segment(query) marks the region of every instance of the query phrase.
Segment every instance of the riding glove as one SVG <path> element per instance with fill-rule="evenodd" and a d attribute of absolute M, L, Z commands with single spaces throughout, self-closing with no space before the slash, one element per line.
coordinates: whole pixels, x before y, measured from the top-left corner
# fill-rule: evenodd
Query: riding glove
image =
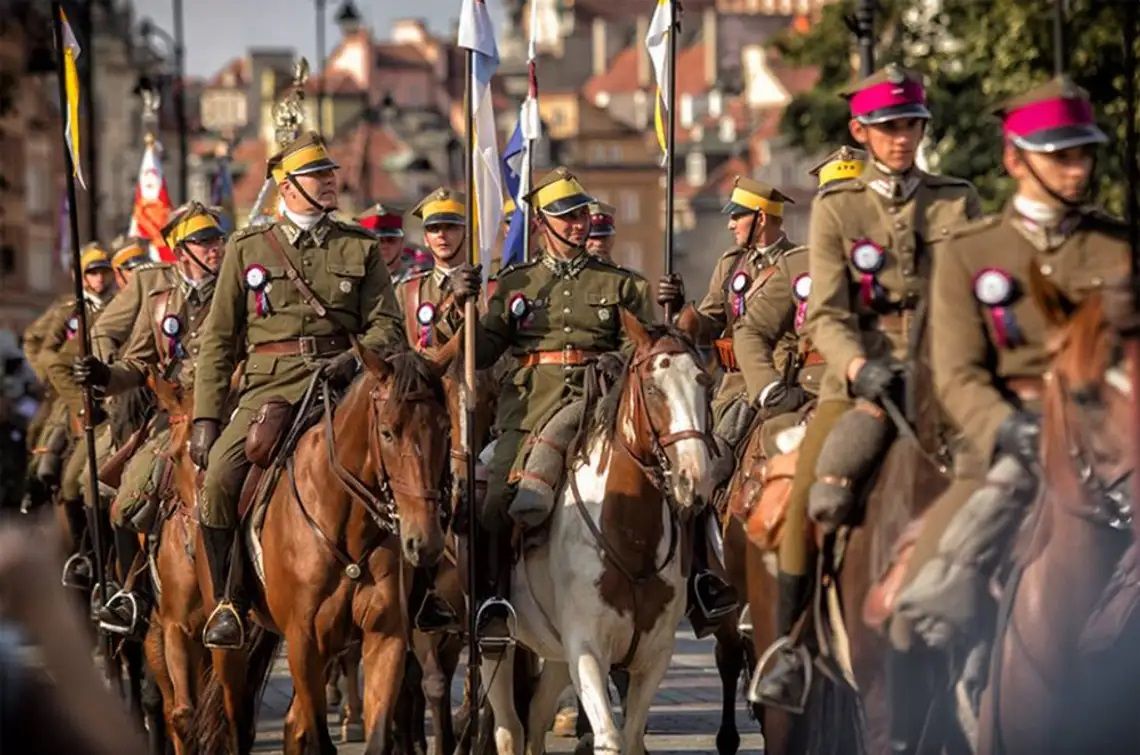
<path fill-rule="evenodd" d="M 192 461 L 200 468 L 204 470 L 207 466 L 207 462 L 210 450 L 220 435 L 220 422 L 215 419 L 200 418 L 194 420 L 190 440 L 190 453 Z"/>
<path fill-rule="evenodd" d="M 868 359 L 860 369 L 851 384 L 851 393 L 856 397 L 875 402 L 887 395 L 898 379 L 897 364 L 891 359 Z"/>
<path fill-rule="evenodd" d="M 656 301 L 660 306 L 671 306 L 678 310 L 684 303 L 685 298 L 684 285 L 682 279 L 676 274 L 662 276 L 659 280 Z"/>
<path fill-rule="evenodd" d="M 468 300 L 479 296 L 482 285 L 482 274 L 481 265 L 473 266 L 464 262 L 450 274 L 449 279 L 451 289 L 457 303 L 462 305 Z"/>
<path fill-rule="evenodd" d="M 111 375 L 109 366 L 93 355 L 87 355 L 80 357 L 76 357 L 73 361 L 71 369 L 73 379 L 82 386 L 105 388 L 109 384 Z"/>
<path fill-rule="evenodd" d="M 994 456 L 1011 455 L 1020 461 L 1026 468 L 1031 470 L 1037 465 L 1040 454 L 1041 432 L 1039 415 L 1022 410 L 1015 410 L 999 426 L 995 443 Z"/>
<path fill-rule="evenodd" d="M 802 406 L 807 400 L 807 394 L 800 385 L 791 385 L 781 382 L 773 384 L 761 398 L 758 406 L 766 419 L 775 416 L 794 411 Z"/>
<path fill-rule="evenodd" d="M 350 349 L 326 361 L 321 368 L 321 374 L 334 389 L 344 388 L 350 384 L 355 376 L 357 367 L 357 363 L 355 351 Z"/>

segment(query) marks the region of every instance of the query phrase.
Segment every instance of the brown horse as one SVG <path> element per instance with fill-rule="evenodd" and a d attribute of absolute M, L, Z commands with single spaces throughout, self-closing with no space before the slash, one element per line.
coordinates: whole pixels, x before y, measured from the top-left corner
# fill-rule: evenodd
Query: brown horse
<path fill-rule="evenodd" d="M 259 625 L 285 638 L 294 694 L 285 722 L 284 749 L 285 753 L 335 753 L 326 722 L 325 680 L 329 662 L 357 633 L 362 634 L 365 735 L 368 753 L 384 753 L 390 745 L 395 707 L 410 633 L 406 606 L 411 567 L 436 563 L 445 546 L 440 520 L 441 487 L 446 465 L 446 408 L 440 380 L 428 362 L 412 352 L 383 358 L 361 350 L 358 354 L 366 369 L 337 404 L 336 417 L 327 412 L 323 421 L 303 434 L 281 474 L 274 480 L 260 535 L 265 579 L 264 601 L 254 610 Z M 214 651 L 216 679 L 225 693 L 226 731 L 220 733 L 232 749 L 241 749 L 240 725 L 268 668 L 256 649 L 248 661 L 236 652 Z"/>
<path fill-rule="evenodd" d="M 1045 383 L 1043 407 L 1042 488 L 1029 524 L 1020 533 L 1015 567 L 1003 598 L 988 687 L 983 697 L 979 727 L 980 753 L 1115 752 L 1134 751 L 1140 739 L 1140 721 L 1132 703 L 1140 685 L 1140 625 L 1135 619 L 1138 578 L 1129 489 L 1136 430 L 1131 409 L 1133 377 L 1120 363 L 1119 343 L 1104 321 L 1100 297 L 1090 298 L 1077 310 L 1058 296 L 1044 310 L 1056 331 L 1051 372 Z"/>

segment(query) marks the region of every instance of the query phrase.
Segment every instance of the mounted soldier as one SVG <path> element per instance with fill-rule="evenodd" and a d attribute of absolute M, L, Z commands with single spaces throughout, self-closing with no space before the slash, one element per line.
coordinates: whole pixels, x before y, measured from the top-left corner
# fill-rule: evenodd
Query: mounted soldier
<path fill-rule="evenodd" d="M 591 219 L 589 236 L 586 247 L 587 252 L 607 260 L 612 260 L 612 254 L 616 239 L 615 208 L 603 202 L 595 201 L 589 205 Z"/>
<path fill-rule="evenodd" d="M 729 200 L 721 212 L 729 216 L 728 229 L 733 235 L 734 246 L 722 254 L 714 268 L 708 289 L 698 306 L 702 337 L 712 338 L 723 374 L 713 398 L 715 431 L 722 459 L 721 477 L 727 478 L 732 472 L 727 467 L 751 425 L 754 413 L 748 400 L 746 384 L 733 351 L 734 328 L 755 301 L 766 296 L 767 286 L 778 269 L 777 263 L 782 256 L 796 247 L 783 230 L 784 205 L 794 201 L 771 185 L 738 175 Z M 694 606 L 703 614 L 705 622 L 690 614 L 699 634 L 709 628 L 712 621 L 728 614 L 736 608 L 738 597 L 735 589 L 708 567 L 706 527 L 703 518 L 694 527 L 693 548 L 694 561 L 690 586 Z M 658 289 L 657 303 L 679 310 L 686 297 L 680 276 L 662 276 Z"/>
<path fill-rule="evenodd" d="M 388 205 L 377 203 L 371 207 L 357 218 L 357 222 L 365 228 L 372 231 L 379 239 L 379 248 L 394 286 L 398 285 L 406 278 L 420 271 L 415 259 L 405 245 L 405 235 L 403 211 Z"/>
<path fill-rule="evenodd" d="M 1096 125 L 1088 94 L 1063 77 L 1004 102 L 999 108 L 1004 134 L 1003 164 L 1018 188 L 1002 212 L 959 228 L 934 268 L 931 317 L 933 370 L 940 400 L 961 434 L 954 484 L 928 512 L 908 572 L 913 580 L 900 596 L 890 639 L 902 651 L 909 650 L 919 636 L 929 646 L 968 660 L 962 674 L 966 690 L 976 696 L 984 685 L 989 645 L 997 607 L 989 585 L 1007 559 L 1013 538 L 1035 499 L 1040 474 L 1041 404 L 1043 382 L 1051 364 L 1050 327 L 1032 292 L 1038 277 L 1059 290 L 1074 305 L 1127 276 L 1130 256 L 1125 225 L 1088 201 L 1097 147 L 1108 139 Z"/>
<path fill-rule="evenodd" d="M 375 237 L 359 225 L 333 218 L 338 192 L 335 164 L 318 135 L 309 131 L 280 151 L 272 169 L 282 200 L 283 219 L 233 233 L 227 245 L 199 350 L 190 451 L 195 463 L 206 470 L 200 497 L 201 531 L 217 606 L 204 629 L 204 642 L 209 647 L 238 648 L 244 641 L 242 597 L 230 588 L 229 571 L 236 534 L 238 497 L 251 464 L 244 451 L 247 432 L 258 410 L 272 397 L 295 404 L 304 394 L 314 370 L 322 370 L 333 384 L 342 387 L 351 382 L 357 367 L 352 341 L 367 349 L 380 350 L 403 347 L 402 329 L 390 278 Z M 235 411 L 223 431 L 223 406 L 230 392 L 231 376 L 243 355 L 245 364 Z"/>
<path fill-rule="evenodd" d="M 887 400 L 898 402 L 921 381 L 912 381 L 920 345 L 922 311 L 933 258 L 955 227 L 981 213 L 975 188 L 965 180 L 926 173 L 914 164 L 929 115 L 921 76 L 892 63 L 844 92 L 850 108 L 849 132 L 871 157 L 858 178 L 835 181 L 822 188 L 813 201 L 809 243 L 809 264 L 813 285 L 805 323 L 814 345 L 827 363 L 819 403 L 800 446 L 779 553 L 778 631 L 783 635 L 774 648 L 774 663 L 753 688 L 760 702 L 798 712 L 807 685 L 804 655 L 787 637 L 812 595 L 817 552 L 807 527 L 808 502 L 825 442 L 843 445 L 833 455 L 842 459 L 861 454 L 877 464 L 890 438 L 886 431 L 879 434 L 884 442 L 865 453 L 851 446 L 872 443 L 861 433 L 830 433 L 859 399 L 872 408 Z M 842 493 L 856 490 L 860 480 L 836 481 Z M 850 419 L 882 417 L 877 408 Z"/>
<path fill-rule="evenodd" d="M 76 359 L 71 370 L 77 383 L 99 389 L 109 397 L 159 380 L 178 385 L 185 391 L 193 390 L 195 360 L 199 352 L 202 329 L 211 303 L 225 238 L 219 217 L 197 202 L 191 202 L 172 217 L 161 233 L 177 259 L 143 294 L 137 325 L 115 362 L 109 364 L 95 355 Z M 103 628 L 118 634 L 136 635 L 144 626 L 150 597 L 146 588 L 131 591 L 124 586 L 139 552 L 138 532 L 148 532 L 163 492 L 171 418 L 166 418 L 165 427 L 153 433 L 131 458 L 111 508 L 111 514 L 120 585 L 97 617 Z"/>
<path fill-rule="evenodd" d="M 505 268 L 498 276 L 496 290 L 476 328 L 477 368 L 488 368 L 506 353 L 515 360 L 503 382 L 495 422 L 501 434 L 482 456 L 487 457 L 488 494 L 479 514 L 486 537 L 487 566 L 480 584 L 479 638 L 491 649 L 510 641 L 514 614 L 509 597 L 513 521 L 509 513 L 528 451 L 527 439 L 539 430 L 560 410 L 583 396 L 600 357 L 625 346 L 619 315 L 623 307 L 643 322 L 652 322 L 653 312 L 644 284 L 631 272 L 588 254 L 584 249 L 589 235 L 591 197 L 572 172 L 561 166 L 540 180 L 527 198 L 536 213 L 544 251 L 540 257 Z M 453 291 L 459 304 L 479 294 L 482 284 L 481 270 L 464 263 L 452 277 Z"/>

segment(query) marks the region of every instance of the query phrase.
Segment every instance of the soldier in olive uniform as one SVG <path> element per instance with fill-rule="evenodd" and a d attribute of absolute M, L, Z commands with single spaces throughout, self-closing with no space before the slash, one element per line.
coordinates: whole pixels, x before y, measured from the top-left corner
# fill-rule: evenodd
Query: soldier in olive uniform
<path fill-rule="evenodd" d="M 634 274 L 585 252 L 590 220 L 588 205 L 592 200 L 575 176 L 566 168 L 558 168 L 540 181 L 527 198 L 537 215 L 537 226 L 544 239 L 544 253 L 540 258 L 505 268 L 498 276 L 498 287 L 477 327 L 477 367 L 488 368 L 507 352 L 516 360 L 504 382 L 497 409 L 497 425 L 501 433 L 494 446 L 488 469 L 488 494 L 479 518 L 489 535 L 487 581 L 481 597 L 498 596 L 479 611 L 481 639 L 500 643 L 509 632 L 508 621 L 512 610 L 505 601 L 509 587 L 511 521 L 508 511 L 522 467 L 525 437 L 541 428 L 560 409 L 583 395 L 587 368 L 603 354 L 617 350 L 627 343 L 620 326 L 619 307 L 627 308 L 645 323 L 653 322 L 652 304 Z M 465 264 L 453 276 L 453 290 L 460 303 L 480 293 L 481 271 Z"/>
<path fill-rule="evenodd" d="M 360 225 L 373 232 L 379 239 L 379 248 L 394 286 L 398 285 L 409 276 L 417 273 L 420 269 L 414 257 L 405 245 L 405 236 L 403 211 L 388 205 L 377 203 L 370 208 L 357 219 Z"/>
<path fill-rule="evenodd" d="M 224 239 L 220 218 L 197 202 L 191 202 L 171 218 L 162 234 L 177 260 L 176 266 L 165 266 L 171 274 L 155 281 L 145 293 L 135 328 L 114 363 L 108 364 L 94 355 L 75 360 L 72 370 L 77 383 L 94 387 L 110 396 L 145 385 L 149 378 L 179 385 L 186 392 L 193 391 L 194 361 L 200 350 L 200 335 L 213 295 Z M 124 583 L 139 552 L 138 531 L 146 532 L 158 501 L 165 465 L 162 455 L 169 449 L 170 433 L 168 426 L 154 433 L 131 459 L 122 476 L 122 483 L 110 510 L 120 581 Z M 136 584 L 136 592 L 118 590 L 97 615 L 103 629 L 120 634 L 136 634 L 148 613 L 149 591 Z"/>
<path fill-rule="evenodd" d="M 813 200 L 808 247 L 812 287 L 806 326 L 814 345 L 827 363 L 818 406 L 801 444 L 779 554 L 778 629 L 783 634 L 771 668 L 754 687 L 761 703 L 799 711 L 806 692 L 805 673 L 800 653 L 786 641 L 786 636 L 811 597 L 816 552 L 807 530 L 807 504 L 820 452 L 833 425 L 853 406 L 852 397 L 874 402 L 900 393 L 904 364 L 911 349 L 910 332 L 915 310 L 926 295 L 932 260 L 956 226 L 981 213 L 976 190 L 965 180 L 925 173 L 915 165 L 915 157 L 929 116 L 921 76 L 891 64 L 848 90 L 851 135 L 868 150 L 870 159 L 859 178 L 831 182 Z"/>
<path fill-rule="evenodd" d="M 953 484 L 928 512 L 908 570 L 915 580 L 901 595 L 891 638 L 903 651 L 911 647 L 913 626 L 940 649 L 966 649 L 978 641 L 989 641 L 978 629 L 992 626 L 996 607 L 988 589 L 1033 498 L 1039 466 L 1041 381 L 1050 367 L 1049 326 L 1030 293 L 1029 270 L 1034 269 L 1075 303 L 1127 275 L 1129 259 L 1126 226 L 1085 202 L 1095 160 L 1095 147 L 1108 139 L 1096 126 L 1088 95 L 1066 79 L 1055 79 L 1003 104 L 1004 166 L 1017 183 L 1016 193 L 1001 212 L 958 229 L 936 262 L 932 283 L 931 331 L 934 379 L 943 406 L 962 434 Z"/>
<path fill-rule="evenodd" d="M 343 222 L 330 215 L 337 202 L 336 168 L 319 137 L 311 131 L 281 150 L 276 168 L 284 219 L 238 231 L 229 238 L 200 344 L 190 451 L 195 462 L 206 470 L 200 501 L 200 520 L 217 606 L 204 631 L 204 642 L 210 647 L 239 647 L 244 643 L 243 609 L 226 590 L 230 548 L 235 535 L 237 499 L 250 464 L 243 451 L 250 420 L 266 400 L 274 396 L 295 402 L 301 399 L 315 368 L 323 370 L 334 385 L 347 386 L 357 369 L 348 334 L 358 335 L 361 346 L 375 350 L 402 348 L 404 339 L 391 282 L 375 236 L 355 223 Z M 236 411 L 223 432 L 223 405 L 229 393 L 231 376 L 241 357 L 246 357 Z"/>
<path fill-rule="evenodd" d="M 737 322 L 757 300 L 765 296 L 768 284 L 777 271 L 777 260 L 796 246 L 784 233 L 782 220 L 784 205 L 793 201 L 771 185 L 738 175 L 728 202 L 722 211 L 729 216 L 728 228 L 736 245 L 721 255 L 714 268 L 707 292 L 698 306 L 703 337 L 712 337 L 723 375 L 713 398 L 714 431 L 725 462 L 722 473 L 725 478 L 731 473 L 730 464 L 735 450 L 750 426 L 753 414 L 746 395 L 746 385 L 733 353 L 733 331 Z M 707 620 L 714 620 L 734 610 L 737 604 L 736 590 L 708 568 L 706 536 L 693 537 L 694 568 L 690 581 L 692 596 Z M 658 291 L 658 303 L 679 309 L 685 300 L 683 281 L 675 274 L 661 278 Z M 712 625 L 690 616 L 699 634 L 712 629 Z M 796 395 L 786 390 L 781 396 L 787 405 Z M 703 534 L 707 528 L 698 521 L 693 530 Z M 797 408 L 788 404 L 786 411 Z"/>
<path fill-rule="evenodd" d="M 591 216 L 590 232 L 586 247 L 587 252 L 607 260 L 612 260 L 612 253 L 616 238 L 615 213 L 615 208 L 603 202 L 595 201 L 589 205 Z"/>

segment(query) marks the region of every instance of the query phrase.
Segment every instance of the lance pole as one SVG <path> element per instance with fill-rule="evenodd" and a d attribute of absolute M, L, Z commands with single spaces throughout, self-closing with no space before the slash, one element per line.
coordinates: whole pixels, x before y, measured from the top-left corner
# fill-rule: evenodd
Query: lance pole
<path fill-rule="evenodd" d="M 99 489 L 95 443 L 95 429 L 92 420 L 95 405 L 91 387 L 85 385 L 81 388 L 88 483 L 86 491 L 85 512 L 92 542 L 95 577 L 102 604 L 106 604 L 108 596 L 103 559 L 104 552 L 97 508 Z M 65 169 L 69 214 L 69 229 L 72 253 L 72 270 L 78 322 L 77 336 L 80 358 L 92 354 L 84 286 L 84 277 L 81 262 L 73 156 L 65 138 L 64 140 Z M 62 112 L 67 113 L 68 101 L 65 83 L 64 58 L 64 46 L 61 2 L 52 2 L 53 28 L 56 53 L 58 90 Z M 109 650 L 111 640 L 107 637 Z"/>
<path fill-rule="evenodd" d="M 1064 10 L 1065 0 L 1054 0 L 1053 28 L 1054 66 L 1054 72 L 1057 77 L 1065 73 L 1065 67 L 1066 56 L 1064 30 Z"/>
<path fill-rule="evenodd" d="M 676 76 L 677 37 L 680 30 L 680 22 L 678 11 L 680 0 L 671 0 L 670 5 L 670 21 L 668 37 L 667 80 L 667 96 L 666 153 L 665 220 L 665 241 L 663 267 L 663 273 L 667 276 L 673 275 L 674 225 L 675 138 Z M 665 321 L 671 322 L 675 313 L 673 303 L 665 305 Z"/>

